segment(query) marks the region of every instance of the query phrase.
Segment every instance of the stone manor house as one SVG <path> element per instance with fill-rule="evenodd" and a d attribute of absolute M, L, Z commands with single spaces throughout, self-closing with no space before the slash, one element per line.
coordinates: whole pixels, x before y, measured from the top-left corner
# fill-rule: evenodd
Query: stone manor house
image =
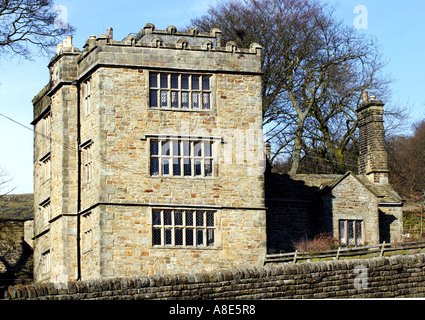
<path fill-rule="evenodd" d="M 131 34 L 121 41 L 114 40 L 112 28 L 105 34 L 89 37 L 82 51 L 73 46 L 71 37 L 65 39 L 48 65 L 50 72 L 49 82 L 34 99 L 34 236 L 34 281 L 60 281 L 149 274 L 208 271 L 217 269 L 262 265 L 267 252 L 290 250 L 294 239 L 313 236 L 321 232 L 330 232 L 344 244 L 375 243 L 400 239 L 402 231 L 402 201 L 389 185 L 383 137 L 383 103 L 367 96 L 359 109 L 361 150 L 359 174 L 291 176 L 274 173 L 265 157 L 262 127 L 261 70 L 261 47 L 255 43 L 248 49 L 239 48 L 232 42 L 221 44 L 221 31 L 215 28 L 209 33 L 201 33 L 194 27 L 182 33 L 171 25 L 165 30 L 156 30 L 153 24 L 147 24 L 138 34 Z"/>

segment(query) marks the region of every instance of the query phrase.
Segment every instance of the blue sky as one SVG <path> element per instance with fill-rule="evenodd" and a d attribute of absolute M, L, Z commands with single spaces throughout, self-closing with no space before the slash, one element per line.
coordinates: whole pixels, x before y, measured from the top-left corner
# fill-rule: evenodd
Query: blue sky
<path fill-rule="evenodd" d="M 384 56 L 389 62 L 384 71 L 395 79 L 392 89 L 394 102 L 404 106 L 409 105 L 411 109 L 411 122 L 425 118 L 425 29 L 425 0 L 410 0 L 406 3 L 393 0 L 327 0 L 331 4 L 336 5 L 336 15 L 348 25 L 354 25 L 357 17 L 365 11 L 354 13 L 356 7 L 367 9 L 367 28 L 359 31 L 375 36 L 381 47 Z M 217 2 L 216 0 L 172 0 L 159 0 L 155 1 L 139 0 L 104 1 L 96 0 L 85 1 L 77 0 L 56 0 L 56 4 L 66 7 L 68 22 L 77 28 L 72 44 L 81 49 L 91 34 L 98 35 L 106 32 L 106 27 L 114 27 L 114 39 L 122 39 L 130 33 L 136 33 L 149 22 L 154 24 L 157 29 L 164 29 L 169 25 L 175 25 L 178 30 L 190 24 L 190 20 L 205 13 L 209 6 Z M 38 58 L 31 62 L 17 59 L 6 59 L 2 57 L 0 61 L 0 113 L 5 115 L 29 127 L 32 120 L 32 99 L 47 82 L 49 76 L 47 66 L 49 58 L 44 57 Z M 5 118 L 0 116 L 0 167 L 8 171 L 13 180 L 10 186 L 16 188 L 12 193 L 33 193 L 33 135 L 31 131 Z"/>

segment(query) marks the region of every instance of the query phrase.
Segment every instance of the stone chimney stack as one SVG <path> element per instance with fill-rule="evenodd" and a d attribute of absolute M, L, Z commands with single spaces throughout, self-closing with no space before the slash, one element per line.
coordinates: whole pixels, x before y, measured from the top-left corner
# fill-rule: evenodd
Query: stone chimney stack
<path fill-rule="evenodd" d="M 267 160 L 269 160 L 270 162 L 271 156 L 271 146 L 270 142 L 267 141 L 265 145 L 265 148 Z"/>
<path fill-rule="evenodd" d="M 366 175 L 371 182 L 378 184 L 388 184 L 388 174 L 387 153 L 385 149 L 385 135 L 383 123 L 383 108 L 384 104 L 381 100 L 376 100 L 375 95 L 368 98 L 368 94 L 365 90 L 363 93 L 363 101 L 357 110 L 358 123 L 359 129 L 359 155 L 358 164 L 359 168 L 358 173 Z"/>
<path fill-rule="evenodd" d="M 109 39 L 109 40 L 113 40 L 113 29 L 112 27 L 108 27 L 107 30 L 107 35 Z"/>

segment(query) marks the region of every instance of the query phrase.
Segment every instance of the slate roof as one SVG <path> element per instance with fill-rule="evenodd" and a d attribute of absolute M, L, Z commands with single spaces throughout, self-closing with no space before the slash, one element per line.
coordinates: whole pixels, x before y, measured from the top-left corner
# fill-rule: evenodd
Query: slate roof
<path fill-rule="evenodd" d="M 303 179 L 295 179 L 287 174 L 283 174 L 275 172 L 266 172 L 265 179 L 265 201 L 300 201 L 304 202 L 313 200 L 314 195 L 319 189 L 314 185 L 310 185 L 306 183 Z"/>
<path fill-rule="evenodd" d="M 377 197 L 379 204 L 398 204 L 403 202 L 403 200 L 392 188 L 390 184 L 374 184 L 368 179 L 366 175 L 357 175 L 349 171 L 343 175 L 298 175 L 298 178 L 302 179 L 308 184 L 318 186 L 320 190 L 331 190 L 343 180 L 350 175 L 354 177 L 358 181 L 367 189 Z"/>
<path fill-rule="evenodd" d="M 0 220 L 18 220 L 23 221 L 30 220 L 34 219 L 34 198 L 33 194 L 11 194 L 9 195 L 0 196 Z"/>
<path fill-rule="evenodd" d="M 353 174 L 354 177 L 358 179 L 361 183 L 378 197 L 378 203 L 401 203 L 405 201 L 393 190 L 393 189 L 390 184 L 383 184 L 381 185 L 372 183 L 365 175 L 355 175 Z"/>
<path fill-rule="evenodd" d="M 275 200 L 279 199 L 282 201 L 312 201 L 318 197 L 320 193 L 330 191 L 348 176 L 351 175 L 361 183 L 366 188 L 378 198 L 378 203 L 383 204 L 398 204 L 404 201 L 392 188 L 390 184 L 378 185 L 373 183 L 364 175 L 357 175 L 351 172 L 344 174 L 301 174 L 290 176 L 286 174 L 282 174 L 275 172 L 268 172 L 266 175 L 266 181 L 265 185 L 266 193 L 266 200 Z"/>

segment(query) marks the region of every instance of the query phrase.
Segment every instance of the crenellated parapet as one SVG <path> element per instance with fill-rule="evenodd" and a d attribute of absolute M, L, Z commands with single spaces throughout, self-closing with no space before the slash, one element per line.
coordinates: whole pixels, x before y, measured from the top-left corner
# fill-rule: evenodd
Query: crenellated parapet
<path fill-rule="evenodd" d="M 46 87 L 34 100 L 38 100 L 44 97 L 47 102 L 50 96 L 63 85 L 82 81 L 96 69 L 103 66 L 112 67 L 124 67 L 146 69 L 180 70 L 215 73 L 219 72 L 261 75 L 261 46 L 257 43 L 252 43 L 249 48 L 240 48 L 233 40 L 222 44 L 222 31 L 215 27 L 209 32 L 200 32 L 195 26 L 181 32 L 173 25 L 168 26 L 165 30 L 157 30 L 153 24 L 148 23 L 139 32 L 130 34 L 120 41 L 113 38 L 113 28 L 108 28 L 106 34 L 92 35 L 86 41 L 82 50 L 74 46 L 72 36 L 68 36 L 57 47 L 56 54 L 52 57 L 48 66 L 50 71 L 50 79 Z M 41 113 L 37 107 L 35 118 Z"/>
<path fill-rule="evenodd" d="M 136 34 L 130 34 L 121 41 L 114 40 L 112 34 L 112 28 L 109 28 L 110 32 L 107 34 L 102 34 L 98 36 L 90 36 L 84 47 L 83 55 L 91 51 L 94 46 L 100 45 L 123 46 L 139 47 L 160 48 L 184 50 L 197 50 L 208 51 L 212 50 L 216 51 L 248 53 L 259 54 L 261 50 L 261 46 L 255 43 L 249 48 L 238 48 L 234 42 L 229 42 L 223 46 L 222 41 L 221 32 L 218 28 L 214 28 L 208 33 L 201 32 L 195 27 L 191 27 L 187 30 L 183 31 L 178 31 L 176 27 L 172 25 L 168 26 L 165 30 L 157 30 L 153 24 L 149 23 Z"/>
<path fill-rule="evenodd" d="M 171 70 L 179 69 L 189 72 L 195 70 L 199 72 L 218 72 L 252 74 L 261 75 L 261 47 L 258 43 L 254 43 L 248 48 L 239 48 L 235 42 L 222 43 L 221 31 L 215 27 L 208 33 L 200 32 L 195 26 L 183 31 L 178 31 L 176 27 L 171 25 L 164 30 L 157 30 L 153 24 L 149 23 L 136 34 L 130 34 L 121 41 L 113 40 L 113 28 L 108 28 L 107 33 L 96 36 L 92 34 L 87 40 L 82 51 L 75 47 L 72 42 L 72 36 L 68 36 L 62 43 L 58 44 L 56 54 L 49 63 L 50 75 L 49 86 L 53 91 L 62 84 L 82 81 L 92 72 L 99 67 L 105 66 L 110 67 L 123 67 L 148 69 L 155 68 Z"/>
<path fill-rule="evenodd" d="M 135 47 L 154 48 L 184 50 L 201 51 L 210 51 L 261 55 L 261 46 L 255 42 L 248 48 L 239 48 L 235 42 L 231 41 L 223 45 L 221 36 L 222 32 L 218 28 L 214 28 L 208 33 L 200 32 L 196 27 L 192 27 L 184 31 L 178 31 L 176 27 L 172 25 L 168 26 L 165 30 L 157 30 L 153 24 L 149 23 L 136 34 L 130 34 L 121 41 L 113 40 L 113 32 L 112 28 L 108 28 L 108 33 L 97 36 L 91 35 L 85 44 L 82 52 L 77 48 L 72 45 L 72 37 L 68 36 L 62 43 L 57 45 L 56 55 L 51 59 L 51 64 L 55 62 L 60 56 L 68 54 L 79 54 L 81 61 L 96 48 L 100 46 L 123 47 Z"/>

